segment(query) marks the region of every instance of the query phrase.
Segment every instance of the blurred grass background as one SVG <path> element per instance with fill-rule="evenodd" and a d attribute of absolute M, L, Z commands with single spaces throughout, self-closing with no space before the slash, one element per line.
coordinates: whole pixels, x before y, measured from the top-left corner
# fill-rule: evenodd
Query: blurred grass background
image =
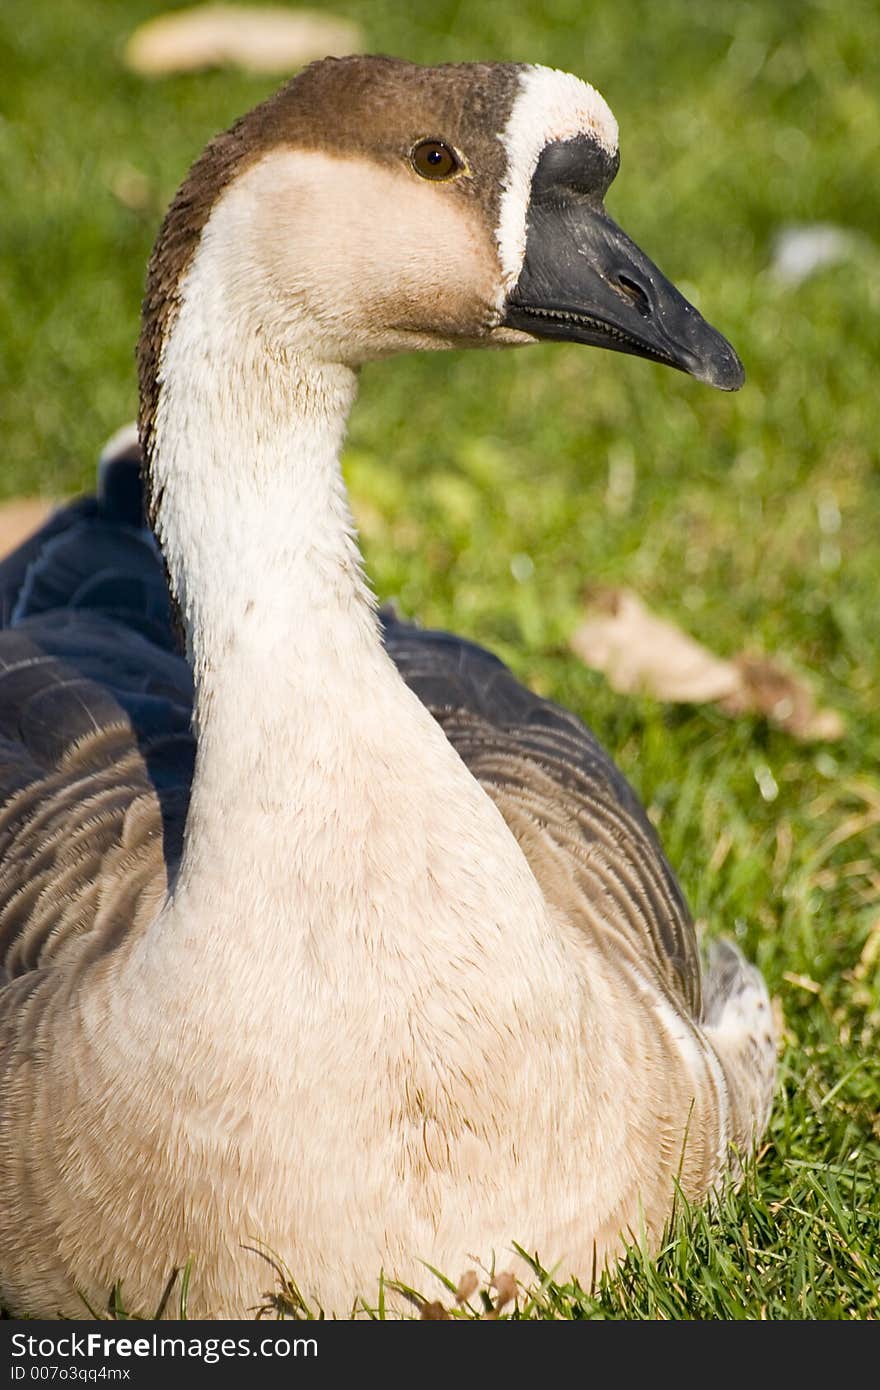
<path fill-rule="evenodd" d="M 479 3 L 340 0 L 331 10 L 363 24 L 368 48 L 428 62 L 489 58 L 537 61 L 577 71 L 604 92 L 621 124 L 622 169 L 607 201 L 611 213 L 739 349 L 748 385 L 732 398 L 647 362 L 573 347 L 402 359 L 365 370 L 345 463 L 374 585 L 427 625 L 448 626 L 494 647 L 528 683 L 579 712 L 610 748 L 649 806 L 697 916 L 738 938 L 766 973 L 786 1018 L 780 1090 L 768 1143 L 745 1191 L 714 1219 L 684 1218 L 657 1265 L 633 1255 L 620 1276 L 588 1295 L 553 1290 L 546 1316 L 876 1317 L 880 1254 L 878 1031 L 880 1027 L 880 478 L 877 379 L 880 351 L 880 10 L 874 0 L 716 0 L 711 7 L 694 0 L 483 0 Z M 206 139 L 278 84 L 227 70 L 147 82 L 122 67 L 123 41 L 138 23 L 173 6 L 149 0 L 5 0 L 0 12 L 0 495 L 68 493 L 90 485 L 102 440 L 137 410 L 133 357 L 145 263 L 165 204 Z M 618 696 L 567 652 L 586 584 L 624 582 L 722 654 L 767 650 L 814 674 L 819 697 L 845 714 L 848 733 L 834 746 L 804 746 L 760 722 Z M 851 256 L 792 286 L 772 274 L 773 241 L 787 224 L 831 222 L 857 235 Z"/>

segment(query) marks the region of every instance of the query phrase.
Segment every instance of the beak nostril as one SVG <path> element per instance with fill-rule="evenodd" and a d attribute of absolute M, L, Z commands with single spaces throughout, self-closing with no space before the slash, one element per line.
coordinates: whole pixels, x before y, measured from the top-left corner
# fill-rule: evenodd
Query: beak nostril
<path fill-rule="evenodd" d="M 618 272 L 615 286 L 624 298 L 634 306 L 641 316 L 647 318 L 651 313 L 650 301 L 646 292 L 638 283 L 622 272 Z"/>

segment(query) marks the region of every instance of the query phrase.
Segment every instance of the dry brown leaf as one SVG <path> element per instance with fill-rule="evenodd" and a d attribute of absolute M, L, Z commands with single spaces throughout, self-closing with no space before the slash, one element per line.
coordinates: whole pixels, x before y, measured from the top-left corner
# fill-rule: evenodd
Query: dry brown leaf
<path fill-rule="evenodd" d="M 613 688 L 622 693 L 644 692 L 662 700 L 689 703 L 715 702 L 730 715 L 757 713 L 799 739 L 828 741 L 842 737 L 845 722 L 835 710 L 817 708 L 809 687 L 769 656 L 741 654 L 731 662 L 717 656 L 672 623 L 651 613 L 633 592 L 624 588 L 598 591 L 591 595 L 588 616 L 572 636 L 571 647 L 587 665 L 604 673 Z"/>
<path fill-rule="evenodd" d="M 491 1282 L 496 1291 L 495 1311 L 499 1312 L 510 1302 L 516 1298 L 517 1288 L 516 1276 L 511 1271 L 502 1271 L 495 1274 Z"/>
<path fill-rule="evenodd" d="M 455 1294 L 456 1301 L 460 1303 L 465 1303 L 474 1293 L 478 1287 L 479 1281 L 476 1271 L 472 1269 L 464 1273 L 459 1281 Z"/>
<path fill-rule="evenodd" d="M 0 504 L 0 556 L 6 556 L 45 522 L 53 509 L 53 504 L 41 498 L 19 498 Z"/>
<path fill-rule="evenodd" d="M 227 65 L 237 66 L 256 73 L 285 73 L 319 58 L 359 52 L 364 48 L 361 30 L 356 24 L 332 15 L 306 10 L 207 4 L 162 15 L 138 27 L 129 38 L 124 53 L 125 64 L 142 75 L 155 76 Z"/>
<path fill-rule="evenodd" d="M 663 700 L 686 702 L 714 701 L 731 696 L 739 690 L 741 682 L 735 668 L 729 663 L 715 656 L 676 626 L 650 612 L 632 591 L 625 589 L 599 590 L 591 597 L 590 614 L 571 638 L 572 649 L 590 666 L 604 672 L 613 688 L 622 693 L 649 693 Z"/>
<path fill-rule="evenodd" d="M 741 681 L 741 688 L 719 703 L 729 713 L 757 712 L 764 715 L 773 723 L 800 739 L 831 741 L 841 738 L 846 727 L 839 712 L 829 709 L 817 709 L 810 689 L 800 680 L 780 667 L 772 658 L 758 655 L 741 654 L 733 661 Z"/>
<path fill-rule="evenodd" d="M 422 1303 L 420 1313 L 420 1320 L 451 1320 L 451 1315 L 447 1309 L 438 1301 Z"/>

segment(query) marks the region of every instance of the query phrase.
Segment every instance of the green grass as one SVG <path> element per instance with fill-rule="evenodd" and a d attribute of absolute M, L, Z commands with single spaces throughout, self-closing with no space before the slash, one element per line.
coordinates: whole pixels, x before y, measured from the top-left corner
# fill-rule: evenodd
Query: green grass
<path fill-rule="evenodd" d="M 523 1314 L 551 1317 L 877 1317 L 880 1270 L 880 1079 L 877 1058 L 880 1023 L 880 474 L 877 407 L 880 191 L 880 11 L 872 0 L 697 4 L 695 0 L 546 0 L 369 4 L 342 0 L 333 8 L 364 23 L 371 48 L 427 61 L 488 57 L 536 60 L 574 69 L 604 91 L 621 123 L 623 162 L 609 210 L 736 344 L 748 369 L 747 388 L 730 398 L 648 363 L 574 347 L 398 360 L 365 370 L 346 467 L 370 572 L 379 591 L 428 624 L 454 628 L 496 649 L 528 683 L 579 712 L 595 729 L 648 803 L 695 912 L 712 930 L 732 933 L 764 970 L 786 1019 L 780 1088 L 766 1144 L 744 1190 L 714 1213 L 682 1213 L 658 1261 L 632 1251 L 620 1274 L 588 1294 L 552 1283 Z M 133 355 L 144 266 L 163 206 L 206 138 L 275 85 L 224 71 L 149 84 L 124 71 L 118 57 L 127 32 L 162 4 L 6 0 L 0 11 L 0 258 L 1 494 L 67 492 L 90 484 L 99 444 L 136 410 Z M 725 655 L 745 648 L 780 653 L 847 719 L 847 735 L 835 746 L 804 746 L 760 722 L 618 696 L 566 651 L 586 583 L 624 583 Z M 837 221 L 866 238 L 856 256 L 791 289 L 770 274 L 773 238 L 786 222 Z M 615 504 L 608 481 L 623 465 L 635 471 L 631 500 Z"/>

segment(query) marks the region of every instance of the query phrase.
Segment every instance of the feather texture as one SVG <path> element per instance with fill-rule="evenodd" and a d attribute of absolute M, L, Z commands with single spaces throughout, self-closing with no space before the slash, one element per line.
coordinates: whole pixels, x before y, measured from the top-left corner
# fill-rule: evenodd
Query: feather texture
<path fill-rule="evenodd" d="M 104 496 L 70 504 L 0 566 L 0 597 L 13 625 L 0 634 L 0 965 L 10 978 L 56 961 L 68 942 L 93 928 L 100 896 L 127 930 L 152 915 L 179 860 L 194 759 L 191 728 L 192 682 L 188 665 L 175 651 L 161 561 L 150 538 Z M 125 460 L 107 475 L 114 488 L 131 469 Z"/>

